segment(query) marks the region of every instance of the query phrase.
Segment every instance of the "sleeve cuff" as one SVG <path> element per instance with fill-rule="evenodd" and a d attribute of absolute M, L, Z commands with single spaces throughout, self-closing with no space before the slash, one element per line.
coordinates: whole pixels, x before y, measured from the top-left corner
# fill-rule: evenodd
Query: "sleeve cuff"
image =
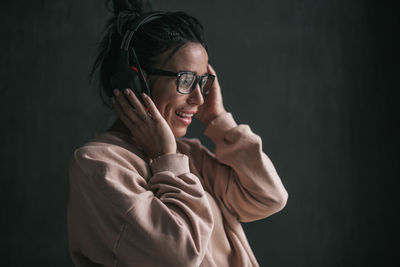
<path fill-rule="evenodd" d="M 158 172 L 168 171 L 173 173 L 177 176 L 190 172 L 189 165 L 188 157 L 186 155 L 182 154 L 167 154 L 156 158 L 151 161 L 150 166 L 153 174 L 160 173 Z"/>
<path fill-rule="evenodd" d="M 207 126 L 204 132 L 204 136 L 205 135 L 211 139 L 215 144 L 224 140 L 224 137 L 227 131 L 237 126 L 237 124 L 233 118 L 232 114 L 228 112 L 225 113 L 220 115 L 210 122 Z"/>

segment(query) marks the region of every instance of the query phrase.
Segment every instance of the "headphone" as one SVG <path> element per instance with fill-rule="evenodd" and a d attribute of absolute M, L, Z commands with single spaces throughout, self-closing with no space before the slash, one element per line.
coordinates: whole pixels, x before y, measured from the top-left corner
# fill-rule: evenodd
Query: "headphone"
<path fill-rule="evenodd" d="M 132 26 L 126 32 L 122 40 L 120 48 L 121 49 L 117 63 L 116 72 L 111 76 L 110 81 L 112 88 L 117 88 L 121 90 L 129 88 L 133 91 L 139 100 L 143 102 L 141 97 L 141 93 L 145 93 L 150 97 L 150 90 L 147 82 L 145 73 L 140 65 L 135 51 L 132 45 L 130 48 L 131 41 L 134 34 L 139 28 L 141 26 L 165 15 L 165 12 L 156 11 L 152 12 L 149 12 L 142 15 L 137 18 L 132 22 Z"/>

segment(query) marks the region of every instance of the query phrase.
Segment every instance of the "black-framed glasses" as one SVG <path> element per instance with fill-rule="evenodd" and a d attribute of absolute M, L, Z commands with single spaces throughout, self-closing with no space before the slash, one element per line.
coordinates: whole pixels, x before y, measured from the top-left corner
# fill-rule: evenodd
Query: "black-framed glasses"
<path fill-rule="evenodd" d="M 208 73 L 202 76 L 198 75 L 194 72 L 189 71 L 175 72 L 157 69 L 153 69 L 148 71 L 147 70 L 147 74 L 152 75 L 169 76 L 173 77 L 177 77 L 177 91 L 182 94 L 190 94 L 195 88 L 198 82 L 200 87 L 201 92 L 204 96 L 208 94 L 215 79 L 214 75 Z"/>

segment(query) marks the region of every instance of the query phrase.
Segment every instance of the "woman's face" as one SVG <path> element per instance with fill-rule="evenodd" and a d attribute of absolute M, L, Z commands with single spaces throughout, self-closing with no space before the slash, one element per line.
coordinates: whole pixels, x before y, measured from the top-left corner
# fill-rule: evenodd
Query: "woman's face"
<path fill-rule="evenodd" d="M 181 137 L 185 135 L 192 120 L 192 116 L 198 111 L 198 107 L 203 104 L 204 100 L 200 90 L 199 84 L 197 84 L 194 90 L 189 94 L 182 94 L 177 91 L 177 77 L 149 75 L 149 81 L 152 92 L 152 99 L 159 111 L 170 127 L 175 137 Z M 197 75 L 203 75 L 207 73 L 208 59 L 208 54 L 202 45 L 197 43 L 187 43 L 178 50 L 168 61 L 157 68 L 164 70 L 175 72 L 186 71 L 192 71 L 197 73 Z M 163 63 L 163 57 L 165 58 L 170 51 L 166 51 L 161 57 L 159 61 Z"/>

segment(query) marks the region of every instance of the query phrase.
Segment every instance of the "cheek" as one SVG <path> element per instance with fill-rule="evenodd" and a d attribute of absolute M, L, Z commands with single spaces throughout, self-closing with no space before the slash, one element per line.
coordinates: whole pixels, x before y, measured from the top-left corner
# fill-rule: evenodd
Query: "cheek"
<path fill-rule="evenodd" d="M 174 106 L 176 109 L 176 105 L 180 102 L 178 93 L 176 91 L 176 85 L 175 83 L 170 81 L 171 82 L 163 83 L 159 82 L 153 86 L 152 91 L 152 99 L 158 109 L 163 117 L 167 120 L 169 116 L 170 118 L 170 113 L 173 112 Z"/>
<path fill-rule="evenodd" d="M 163 97 L 158 99 L 157 103 L 155 103 L 162 116 L 168 121 L 170 120 L 175 113 L 175 111 L 181 107 L 184 103 L 185 102 L 183 98 L 174 94 L 176 95 L 171 95 Z"/>

